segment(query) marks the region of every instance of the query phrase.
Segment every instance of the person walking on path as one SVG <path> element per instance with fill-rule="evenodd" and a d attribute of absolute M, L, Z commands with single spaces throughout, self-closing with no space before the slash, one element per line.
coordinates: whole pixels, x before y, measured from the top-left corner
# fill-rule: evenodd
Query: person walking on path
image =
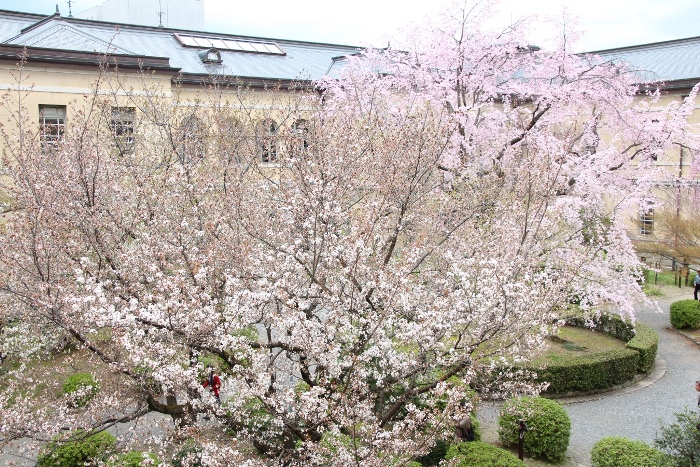
<path fill-rule="evenodd" d="M 696 271 L 696 275 L 694 279 L 694 298 L 697 302 L 698 298 L 698 291 L 700 291 L 700 270 Z"/>
<path fill-rule="evenodd" d="M 220 400 L 219 391 L 221 387 L 221 381 L 218 375 L 216 375 L 213 369 L 210 369 L 209 376 L 207 380 L 203 383 L 203 387 L 205 388 L 209 387 L 211 392 L 214 396 L 220 405 Z"/>

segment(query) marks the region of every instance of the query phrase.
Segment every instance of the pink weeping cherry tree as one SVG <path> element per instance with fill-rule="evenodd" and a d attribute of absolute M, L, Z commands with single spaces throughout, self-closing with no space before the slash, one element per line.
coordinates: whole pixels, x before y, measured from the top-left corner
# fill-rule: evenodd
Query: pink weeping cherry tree
<path fill-rule="evenodd" d="M 2 102 L 15 118 L 3 126 L 6 211 L 0 229 L 0 276 L 3 376 L 0 397 L 0 451 L 44 443 L 64 431 L 90 433 L 128 421 L 138 428 L 152 427 L 147 436 L 119 438 L 124 451 L 146 441 L 166 460 L 185 438 L 195 445 L 190 457 L 205 465 L 403 465 L 452 433 L 455 414 L 470 409 L 474 397 L 535 393 L 545 384 L 516 369 L 541 351 L 573 299 L 589 314 L 608 308 L 632 317 L 634 302 L 645 299 L 638 284 L 641 270 L 623 222 L 659 176 L 653 162 L 679 144 L 698 147 L 686 123 L 695 95 L 666 107 L 658 104 L 659 93 L 643 91 L 633 70 L 559 48 L 545 51 L 529 45 L 519 23 L 500 35 L 482 28 L 485 9 L 468 4 L 412 31 L 406 42 L 385 50 L 368 50 L 340 62 L 313 90 L 248 92 L 236 86 L 211 85 L 188 105 L 160 90 L 151 75 L 144 74 L 142 90 L 127 89 L 113 69 L 104 69 L 92 95 L 76 103 L 62 142 L 42 143 L 34 121 L 27 119 L 19 91 L 9 91 Z M 66 403 L 67 396 L 40 396 L 26 386 L 53 385 L 54 371 L 39 361 L 66 343 L 87 361 L 104 375 L 101 388 L 82 408 Z M 134 107 L 137 117 L 133 146 L 125 148 L 108 124 L 109 109 L 115 105 Z M 201 386 L 208 365 L 216 367 L 224 382 L 220 406 Z"/>

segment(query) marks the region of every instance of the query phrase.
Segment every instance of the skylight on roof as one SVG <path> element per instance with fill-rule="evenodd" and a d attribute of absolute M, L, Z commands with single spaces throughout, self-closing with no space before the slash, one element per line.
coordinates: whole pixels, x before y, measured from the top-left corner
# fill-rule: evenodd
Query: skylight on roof
<path fill-rule="evenodd" d="M 177 40 L 185 47 L 208 48 L 215 48 L 221 50 L 227 50 L 249 52 L 279 55 L 285 55 L 285 52 L 276 44 L 271 42 L 251 41 L 236 40 L 201 36 L 197 36 L 181 34 L 174 34 Z"/>

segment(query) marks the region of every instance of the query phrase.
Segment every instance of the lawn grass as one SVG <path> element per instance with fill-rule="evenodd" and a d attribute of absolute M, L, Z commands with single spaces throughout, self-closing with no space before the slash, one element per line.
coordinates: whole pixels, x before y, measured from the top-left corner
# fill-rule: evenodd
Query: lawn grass
<path fill-rule="evenodd" d="M 677 271 L 656 271 L 645 269 L 645 283 L 651 285 L 662 285 L 678 286 L 676 277 Z M 692 270 L 688 277 L 688 286 L 691 287 L 693 283 L 696 273 Z M 685 277 L 681 277 L 682 282 L 682 286 L 685 286 Z"/>
<path fill-rule="evenodd" d="M 564 326 L 560 328 L 556 337 L 550 339 L 550 345 L 547 351 L 541 356 L 536 359 L 534 363 L 542 363 L 546 364 L 549 361 L 557 361 L 566 356 L 577 355 L 584 355 L 615 350 L 624 349 L 626 343 L 623 341 L 604 333 L 585 328 L 570 326 Z"/>

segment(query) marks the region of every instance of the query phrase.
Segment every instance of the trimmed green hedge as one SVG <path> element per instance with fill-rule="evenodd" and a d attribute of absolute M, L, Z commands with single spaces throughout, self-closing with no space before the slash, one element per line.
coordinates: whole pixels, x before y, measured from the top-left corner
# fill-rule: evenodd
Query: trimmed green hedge
<path fill-rule="evenodd" d="M 614 385 L 623 383 L 630 380 L 636 375 L 639 362 L 639 353 L 630 349 L 621 349 L 613 351 L 593 354 L 585 356 L 577 356 L 563 357 L 555 362 L 548 362 L 547 366 L 537 370 L 539 380 L 548 382 L 549 386 L 544 393 L 555 394 L 579 391 L 590 391 L 607 388 Z"/>
<path fill-rule="evenodd" d="M 653 367 L 657 355 L 659 338 L 658 333 L 644 323 L 637 322 L 635 328 L 636 333 L 634 337 L 626 343 L 626 347 L 639 352 L 639 361 L 637 371 L 640 373 L 649 373 Z"/>
<path fill-rule="evenodd" d="M 581 316 L 575 317 L 570 317 L 566 319 L 566 324 L 573 326 L 589 328 L 599 332 L 603 332 L 623 341 L 628 342 L 635 336 L 634 326 L 630 323 L 622 319 L 619 315 L 611 314 L 602 314 L 592 322 L 594 326 L 590 327 L 591 321 Z"/>
<path fill-rule="evenodd" d="M 640 441 L 635 441 L 621 437 L 605 437 L 598 441 L 593 447 L 591 454 L 591 462 L 592 467 L 658 467 L 664 463 L 664 456 L 662 452 Z"/>
<path fill-rule="evenodd" d="M 670 317 L 671 325 L 676 329 L 690 329 L 692 330 L 700 328 L 700 302 L 691 299 L 690 299 L 673 302 L 670 307 Z"/>
<path fill-rule="evenodd" d="M 616 315 L 603 315 L 594 322 L 593 330 L 604 332 L 626 342 L 626 349 L 580 356 L 575 355 L 560 358 L 557 362 L 548 362 L 546 367 L 529 367 L 528 369 L 537 372 L 539 380 L 550 382 L 545 394 L 556 394 L 603 389 L 632 380 L 637 373 L 648 373 L 653 367 L 658 349 L 658 334 L 647 325 L 637 322 L 635 327 Z M 580 327 L 589 327 L 583 317 L 567 318 L 567 324 Z"/>
<path fill-rule="evenodd" d="M 526 467 L 526 464 L 509 451 L 505 450 L 484 442 L 475 441 L 473 442 L 463 442 L 451 445 L 448 450 L 445 459 L 449 460 L 453 459 L 457 459 L 456 467 Z"/>
<path fill-rule="evenodd" d="M 517 446 L 519 438 L 518 420 L 523 419 L 529 430 L 524 434 L 524 450 L 531 456 L 535 458 L 543 458 L 553 462 L 557 462 L 563 459 L 569 444 L 571 429 L 570 417 L 561 405 L 555 401 L 539 397 L 524 396 L 511 399 L 504 403 L 498 420 L 499 428 L 499 438 L 504 446 Z"/>

